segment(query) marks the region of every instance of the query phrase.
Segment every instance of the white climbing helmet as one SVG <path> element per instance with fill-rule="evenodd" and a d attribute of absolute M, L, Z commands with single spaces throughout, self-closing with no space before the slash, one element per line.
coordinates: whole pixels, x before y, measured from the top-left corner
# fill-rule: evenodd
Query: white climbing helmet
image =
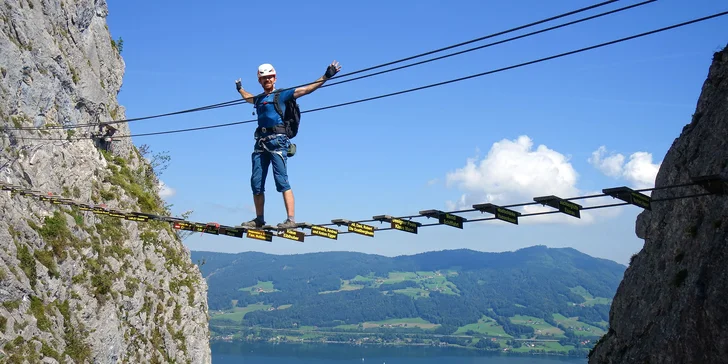
<path fill-rule="evenodd" d="M 276 75 L 276 72 L 272 65 L 267 63 L 259 66 L 257 76 L 258 74 L 258 78 L 265 76 L 274 75 Z"/>

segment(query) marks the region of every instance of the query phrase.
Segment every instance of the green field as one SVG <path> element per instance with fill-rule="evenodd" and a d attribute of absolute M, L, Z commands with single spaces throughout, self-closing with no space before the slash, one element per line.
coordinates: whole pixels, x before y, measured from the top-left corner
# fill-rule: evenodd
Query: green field
<path fill-rule="evenodd" d="M 340 289 L 331 291 L 326 291 L 318 292 L 318 294 L 325 294 L 346 291 L 356 290 L 364 288 L 364 286 L 362 285 L 351 284 L 349 280 L 341 280 L 341 285 Z"/>
<path fill-rule="evenodd" d="M 510 318 L 510 321 L 515 324 L 519 324 L 527 326 L 533 327 L 536 335 L 550 335 L 556 337 L 564 337 L 564 331 L 547 323 L 542 319 L 529 316 L 517 315 Z"/>
<path fill-rule="evenodd" d="M 413 272 L 391 272 L 388 274 L 388 278 L 382 279 L 381 284 L 389 284 L 398 283 L 407 280 L 417 280 L 417 274 Z"/>
<path fill-rule="evenodd" d="M 383 294 L 387 294 L 387 285 L 399 283 L 406 281 L 412 281 L 420 285 L 417 287 L 409 287 L 405 289 L 398 289 L 393 292 L 407 295 L 414 298 L 428 297 L 430 292 L 436 292 L 447 294 L 459 295 L 460 291 L 455 284 L 447 280 L 447 276 L 457 275 L 456 272 L 445 270 L 447 271 L 428 271 L 406 272 L 389 272 L 387 277 L 379 277 L 372 274 L 365 276 L 358 275 L 350 280 L 341 280 L 341 285 L 339 289 L 319 292 L 319 294 L 324 294 L 361 289 L 367 287 L 383 289 Z"/>
<path fill-rule="evenodd" d="M 263 293 L 268 293 L 278 291 L 274 287 L 273 283 L 270 281 L 258 281 L 257 285 L 238 289 L 241 291 L 248 291 L 252 295 L 257 295 Z"/>
<path fill-rule="evenodd" d="M 406 295 L 413 298 L 417 299 L 418 298 L 424 298 L 429 297 L 429 292 L 426 290 L 419 288 L 409 287 L 407 288 L 395 290 L 393 292 Z"/>
<path fill-rule="evenodd" d="M 553 314 L 554 319 L 556 322 L 573 331 L 575 335 L 580 336 L 600 336 L 600 337 L 606 333 L 603 329 L 578 321 L 577 317 L 568 318 L 560 314 Z"/>
<path fill-rule="evenodd" d="M 516 353 L 527 353 L 533 350 L 560 351 L 565 352 L 574 349 L 574 346 L 569 345 L 567 346 L 563 346 L 557 342 L 524 342 L 520 348 L 514 348 L 509 350 Z"/>
<path fill-rule="evenodd" d="M 418 317 L 419 318 L 410 318 L 392 319 L 380 321 L 372 322 L 366 322 L 362 324 L 364 328 L 386 327 L 413 328 L 418 327 L 424 329 L 433 329 L 441 325 L 437 324 L 433 324 L 423 319 Z"/>
<path fill-rule="evenodd" d="M 340 325 L 333 328 L 337 329 L 352 330 L 374 328 L 419 328 L 427 330 L 439 327 L 441 325 L 431 323 L 421 318 L 417 317 L 418 318 L 406 318 L 392 319 L 370 322 L 365 322 L 358 324 Z"/>
<path fill-rule="evenodd" d="M 582 296 L 587 301 L 582 304 L 585 306 L 592 306 L 598 304 L 611 305 L 612 299 L 601 297 L 595 297 L 582 287 L 578 286 L 570 289 L 572 292 Z"/>
<path fill-rule="evenodd" d="M 505 333 L 502 326 L 498 324 L 495 320 L 487 316 L 483 316 L 477 323 L 469 324 L 461 327 L 453 334 L 455 335 L 466 334 L 469 330 L 484 335 L 502 337 L 511 338 L 512 336 Z"/>
<path fill-rule="evenodd" d="M 211 321 L 217 319 L 224 319 L 231 320 L 239 323 L 248 312 L 268 309 L 272 306 L 263 304 L 252 304 L 245 307 L 236 307 L 232 310 L 222 313 L 210 312 Z"/>
<path fill-rule="evenodd" d="M 443 276 L 435 276 L 432 278 L 425 278 L 419 281 L 427 290 L 441 293 L 446 294 L 451 294 L 456 295 L 460 293 L 455 284 L 451 282 L 447 281 L 447 278 Z"/>

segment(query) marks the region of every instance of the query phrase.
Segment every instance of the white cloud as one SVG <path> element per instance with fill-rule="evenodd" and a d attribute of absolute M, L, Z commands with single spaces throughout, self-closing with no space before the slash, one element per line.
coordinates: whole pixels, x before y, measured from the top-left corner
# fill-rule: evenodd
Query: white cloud
<path fill-rule="evenodd" d="M 160 180 L 158 185 L 159 191 L 159 196 L 163 199 L 174 196 L 176 192 L 174 189 L 168 186 L 162 181 Z"/>
<path fill-rule="evenodd" d="M 592 153 L 592 157 L 587 160 L 603 173 L 608 176 L 613 177 L 617 177 L 621 176 L 623 172 L 624 156 L 621 154 L 613 154 L 605 158 L 606 150 L 605 146 L 600 146 L 597 150 Z"/>
<path fill-rule="evenodd" d="M 632 186 L 637 189 L 653 187 L 655 179 L 661 163 L 656 164 L 652 163 L 653 158 L 651 153 L 643 152 L 636 152 L 629 156 L 629 160 L 625 165 L 625 157 L 621 154 L 615 154 L 612 152 L 608 157 L 604 157 L 607 152 L 606 146 L 600 146 L 597 150 L 592 153 L 592 157 L 588 159 L 589 163 L 606 175 L 613 178 L 622 178 L 629 182 Z"/>
<path fill-rule="evenodd" d="M 468 209 L 474 204 L 489 202 L 499 205 L 507 205 L 528 202 L 532 202 L 534 197 L 539 196 L 553 195 L 563 198 L 575 197 L 590 194 L 598 194 L 602 192 L 586 193 L 577 189 L 578 174 L 571 164 L 568 157 L 544 145 L 540 145 L 534 149 L 534 143 L 529 137 L 524 135 L 514 140 L 505 139 L 493 144 L 487 155 L 481 160 L 477 157 L 468 159 L 465 166 L 447 174 L 446 183 L 448 187 L 455 186 L 464 192 L 457 201 L 446 201 L 447 210 Z M 581 212 L 581 220 L 558 213 L 519 218 L 519 223 L 589 223 L 594 221 L 596 215 L 603 216 L 613 216 L 615 212 L 605 212 L 609 209 L 596 209 Z M 530 205 L 513 209 L 525 214 L 556 210 L 551 207 L 539 205 Z M 599 202 L 592 200 L 573 200 L 584 207 L 606 202 L 600 199 Z"/>
<path fill-rule="evenodd" d="M 484 160 L 478 161 L 478 157 L 468 159 L 465 166 L 447 174 L 446 182 L 448 187 L 455 185 L 468 192 L 461 198 L 461 202 L 467 204 L 484 202 L 503 203 L 511 202 L 515 198 L 531 197 L 551 194 L 564 196 L 579 193 L 575 186 L 578 175 L 569 162 L 567 157 L 541 144 L 533 151 L 533 141 L 527 136 L 521 136 L 514 140 L 504 140 L 494 143 Z"/>
<path fill-rule="evenodd" d="M 630 161 L 625 165 L 624 172 L 624 177 L 634 183 L 637 188 L 645 188 L 654 187 L 655 179 L 661 164 L 652 164 L 652 154 L 645 152 L 635 152 L 630 157 Z"/>

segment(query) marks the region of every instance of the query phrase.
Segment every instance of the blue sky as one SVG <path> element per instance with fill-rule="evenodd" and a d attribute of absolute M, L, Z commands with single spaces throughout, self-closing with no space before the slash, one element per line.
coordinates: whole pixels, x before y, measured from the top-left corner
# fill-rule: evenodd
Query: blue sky
<path fill-rule="evenodd" d="M 325 224 L 336 218 L 360 220 L 381 214 L 404 216 L 426 209 L 452 209 L 484 202 L 507 204 L 527 202 L 539 195 L 579 196 L 618 186 L 651 187 L 659 164 L 675 138 L 690 120 L 714 52 L 727 44 L 728 16 L 557 59 L 429 89 L 303 115 L 299 135 L 294 139 L 299 151 L 289 162 L 289 174 L 296 200 L 296 220 Z M 596 3 L 580 1 L 420 1 L 417 6 L 405 1 L 329 2 L 324 1 L 252 3 L 222 0 L 213 3 L 127 0 L 110 2 L 108 22 L 113 39 L 122 38 L 126 70 L 119 100 L 129 119 L 240 99 L 233 82 L 240 77 L 245 88 L 254 93 L 262 92 L 255 76 L 258 64 L 271 63 L 277 68 L 279 89 L 310 82 L 322 75 L 330 61 L 340 61 L 343 74 L 511 28 Z M 422 228 L 417 235 L 396 231 L 381 231 L 374 238 L 344 234 L 336 241 L 308 236 L 304 243 L 278 238 L 271 242 L 196 234 L 184 240 L 189 249 L 228 252 L 259 251 L 277 254 L 348 250 L 392 256 L 435 250 L 463 248 L 497 252 L 541 244 L 553 247 L 572 247 L 585 253 L 626 264 L 644 243 L 633 234 L 638 207 L 631 206 L 590 211 L 580 220 L 552 215 L 524 218 L 518 226 L 500 222 L 468 223 L 463 230 L 440 226 Z M 320 89 L 298 100 L 303 111 L 471 75 L 601 43 L 727 10 L 725 1 L 690 1 L 662 0 L 641 7 L 550 32 L 386 74 Z M 165 195 L 175 214 L 193 210 L 190 220 L 235 225 L 254 217 L 249 179 L 254 123 L 200 131 L 134 138 L 133 143 L 169 153 L 172 162 L 160 177 L 170 190 Z M 134 134 L 219 124 L 253 119 L 251 104 L 129 123 Z M 266 187 L 266 220 L 273 225 L 286 219 L 282 198 L 269 177 Z M 590 11 L 456 49 L 449 53 L 635 3 L 621 1 Z M 585 205 L 615 201 L 611 199 L 574 201 Z"/>

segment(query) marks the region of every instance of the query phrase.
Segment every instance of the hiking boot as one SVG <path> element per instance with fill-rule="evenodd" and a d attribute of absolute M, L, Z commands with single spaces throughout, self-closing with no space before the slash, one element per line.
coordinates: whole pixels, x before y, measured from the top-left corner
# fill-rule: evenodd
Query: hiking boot
<path fill-rule="evenodd" d="M 289 219 L 287 219 L 283 222 L 278 224 L 277 227 L 280 229 L 293 229 L 297 227 L 297 224 L 293 221 Z"/>
<path fill-rule="evenodd" d="M 256 228 L 260 228 L 265 225 L 265 221 L 261 221 L 256 218 L 247 222 L 241 223 L 241 226 L 245 228 L 252 229 Z"/>

